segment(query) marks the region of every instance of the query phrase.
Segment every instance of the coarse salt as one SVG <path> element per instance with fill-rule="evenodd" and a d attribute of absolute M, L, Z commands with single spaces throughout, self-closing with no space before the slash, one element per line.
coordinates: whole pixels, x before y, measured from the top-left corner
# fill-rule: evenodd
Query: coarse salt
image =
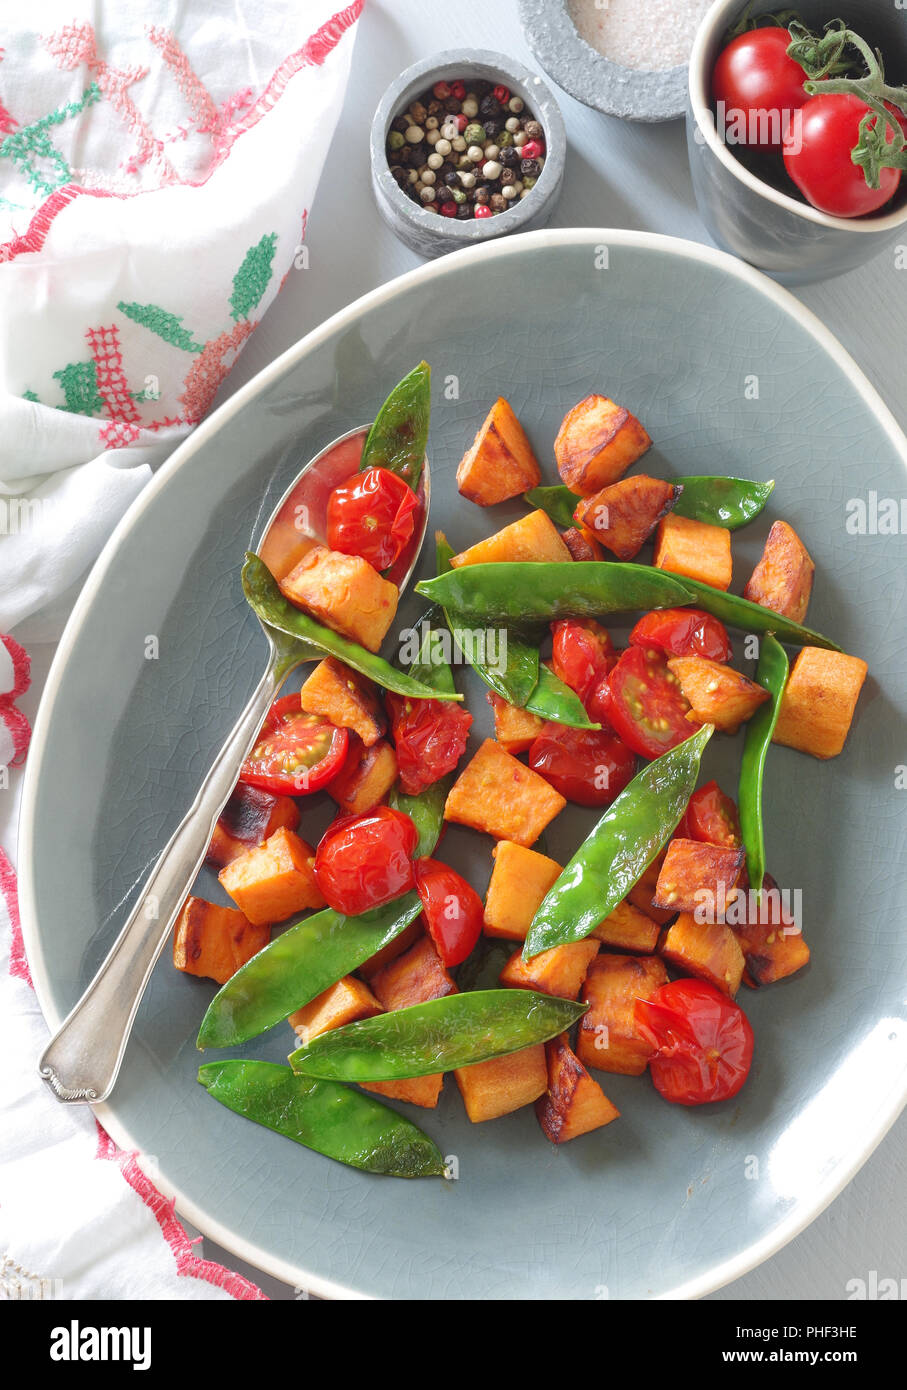
<path fill-rule="evenodd" d="M 712 0 L 567 0 L 567 9 L 580 37 L 602 55 L 628 68 L 649 71 L 662 71 L 687 63 L 698 24 Z"/>

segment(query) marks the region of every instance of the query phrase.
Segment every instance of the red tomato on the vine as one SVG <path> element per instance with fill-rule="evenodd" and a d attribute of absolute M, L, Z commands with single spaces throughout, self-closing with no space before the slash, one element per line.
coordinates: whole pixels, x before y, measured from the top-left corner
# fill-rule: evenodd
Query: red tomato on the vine
<path fill-rule="evenodd" d="M 332 491 L 327 504 L 327 542 L 330 549 L 364 558 L 379 572 L 391 567 L 412 539 L 419 505 L 418 497 L 403 479 L 386 469 L 373 467 L 352 476 Z"/>
<path fill-rule="evenodd" d="M 780 149 L 785 128 L 791 123 L 792 114 L 810 99 L 802 86 L 807 79 L 804 69 L 786 53 L 792 39 L 787 29 L 773 27 L 754 30 L 739 35 L 719 53 L 712 75 L 712 95 L 718 109 L 719 131 L 738 144 Z"/>
<path fill-rule="evenodd" d="M 417 860 L 414 866 L 415 886 L 421 900 L 428 929 L 443 964 L 447 967 L 457 966 L 470 954 L 482 932 L 484 911 L 482 901 L 471 885 L 450 867 L 427 856 Z"/>
<path fill-rule="evenodd" d="M 413 888 L 414 878 L 412 858 L 418 843 L 418 831 L 410 818 L 401 812 L 385 806 L 378 806 L 368 813 L 340 817 L 329 826 L 317 849 L 314 866 L 315 878 L 326 901 L 334 910 L 347 915 L 357 915 L 388 902 Z"/>
<path fill-rule="evenodd" d="M 348 747 L 347 729 L 335 727 L 320 716 L 308 713 L 301 708 L 300 695 L 296 693 L 279 698 L 271 707 L 255 746 L 243 762 L 239 777 L 241 782 L 278 794 L 305 795 L 317 790 L 333 778 L 343 765 Z"/>
<path fill-rule="evenodd" d="M 552 787 L 568 800 L 584 806 L 597 807 L 609 805 L 632 780 L 636 766 L 636 755 L 609 728 L 599 731 L 578 729 L 548 722 L 529 748 L 529 765 L 549 782 Z"/>
<path fill-rule="evenodd" d="M 901 169 L 881 168 L 879 189 L 870 189 L 861 166 L 853 162 L 851 156 L 860 139 L 860 123 L 872 110 L 861 99 L 850 93 L 813 96 L 803 108 L 784 141 L 784 162 L 786 170 L 807 201 L 821 211 L 833 216 L 851 218 L 864 216 L 879 209 L 892 198 L 901 181 Z M 899 136 L 885 123 L 885 143 L 896 147 Z M 874 116 L 870 127 L 876 128 L 880 117 Z"/>
<path fill-rule="evenodd" d="M 752 1061 L 754 1041 L 751 1025 L 740 1007 L 711 984 L 696 979 L 682 979 L 659 987 L 650 1000 L 634 1000 L 633 1012 L 636 1028 L 655 1051 L 648 1064 L 653 1083 L 664 1098 L 674 1103 L 690 1106 L 728 1099 L 737 1094 L 747 1079 Z"/>
<path fill-rule="evenodd" d="M 451 701 L 413 699 L 388 692 L 385 697 L 397 759 L 399 780 L 402 790 L 409 795 L 416 795 L 452 770 L 463 754 L 473 718 L 467 711 Z"/>

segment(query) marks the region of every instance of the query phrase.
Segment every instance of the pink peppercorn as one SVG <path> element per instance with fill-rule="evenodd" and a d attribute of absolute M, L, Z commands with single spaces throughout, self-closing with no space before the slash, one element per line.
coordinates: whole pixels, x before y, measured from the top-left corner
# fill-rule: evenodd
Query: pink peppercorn
<path fill-rule="evenodd" d="M 474 208 L 474 216 L 476 219 L 492 217 L 492 208 L 486 204 L 477 204 Z"/>
<path fill-rule="evenodd" d="M 451 89 L 449 84 L 444 81 L 438 81 L 432 89 L 434 97 L 438 100 L 444 100 L 451 95 Z"/>
<path fill-rule="evenodd" d="M 496 85 L 493 90 L 493 95 L 501 104 L 505 104 L 509 102 L 511 98 L 511 92 L 505 85 Z"/>
<path fill-rule="evenodd" d="M 458 205 L 455 201 L 450 201 L 435 206 L 442 216 L 453 218 L 457 217 Z"/>
<path fill-rule="evenodd" d="M 457 125 L 458 131 L 461 135 L 464 131 L 468 123 L 468 119 L 464 114 L 460 113 L 453 117 Z"/>
<path fill-rule="evenodd" d="M 523 144 L 520 150 L 520 157 L 526 159 L 531 159 L 538 158 L 544 154 L 544 147 L 541 142 L 534 140 L 529 140 Z"/>
<path fill-rule="evenodd" d="M 466 95 L 466 90 L 464 82 L 460 79 L 456 79 L 450 86 L 450 95 L 458 100 L 463 100 Z"/>

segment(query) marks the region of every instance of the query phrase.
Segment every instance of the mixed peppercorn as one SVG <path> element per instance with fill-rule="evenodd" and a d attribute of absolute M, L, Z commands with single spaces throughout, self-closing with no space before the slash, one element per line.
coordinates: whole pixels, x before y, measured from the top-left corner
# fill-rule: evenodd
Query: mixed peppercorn
<path fill-rule="evenodd" d="M 460 220 L 487 218 L 506 210 L 527 196 L 539 178 L 545 161 L 545 132 L 521 98 L 504 85 L 481 80 L 439 81 L 392 121 L 385 144 L 391 173 L 404 193 L 433 213 Z"/>

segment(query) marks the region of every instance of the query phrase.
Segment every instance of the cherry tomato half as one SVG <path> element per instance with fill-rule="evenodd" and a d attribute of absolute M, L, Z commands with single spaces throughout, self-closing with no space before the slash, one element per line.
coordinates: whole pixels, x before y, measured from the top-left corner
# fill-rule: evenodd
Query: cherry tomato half
<path fill-rule="evenodd" d="M 615 732 L 632 749 L 646 758 L 655 758 L 687 739 L 701 726 L 687 717 L 690 707 L 682 693 L 678 681 L 668 669 L 662 653 L 632 645 L 623 653 L 608 679 L 610 697 L 609 718 Z"/>
<path fill-rule="evenodd" d="M 712 985 L 700 980 L 682 979 L 659 987 L 650 1000 L 634 999 L 633 1010 L 635 1026 L 650 1045 L 657 1049 L 648 1062 L 653 1083 L 662 1096 L 673 1103 L 690 1106 L 728 1099 L 737 1094 L 749 1075 L 754 1043 L 752 1027 L 741 1008 Z"/>
<path fill-rule="evenodd" d="M 684 816 L 675 834 L 679 837 L 723 847 L 739 849 L 743 843 L 737 807 L 733 800 L 721 790 L 716 781 L 712 780 L 695 791 L 691 797 Z"/>
<path fill-rule="evenodd" d="M 860 140 L 860 122 L 871 110 L 858 96 L 848 93 L 813 96 L 806 104 L 784 142 L 784 162 L 786 170 L 809 203 L 829 215 L 849 218 L 863 216 L 880 208 L 892 198 L 901 180 L 901 169 L 881 168 L 879 189 L 868 187 L 863 169 L 851 160 L 851 153 Z M 885 141 L 893 145 L 898 137 L 886 122 Z M 871 123 L 874 128 L 880 118 L 876 115 Z"/>
<path fill-rule="evenodd" d="M 348 748 L 347 729 L 334 727 L 320 716 L 307 713 L 300 705 L 300 695 L 296 693 L 279 698 L 270 709 L 257 742 L 243 764 L 238 778 L 242 782 L 277 794 L 306 795 L 325 785 L 342 767 Z"/>
<path fill-rule="evenodd" d="M 542 776 L 565 798 L 580 805 L 594 807 L 609 805 L 634 777 L 637 756 L 609 729 L 583 730 L 548 722 L 529 748 L 529 765 Z"/>
<path fill-rule="evenodd" d="M 428 857 L 417 859 L 414 866 L 415 885 L 421 900 L 428 929 L 443 964 L 447 967 L 458 965 L 470 954 L 482 932 L 484 911 L 481 899 L 468 882 L 448 866 Z"/>
<path fill-rule="evenodd" d="M 694 608 L 659 609 L 648 613 L 636 623 L 629 636 L 630 644 L 662 651 L 672 656 L 697 656 L 725 663 L 730 658 L 730 642 L 726 628 L 718 619 L 704 611 Z"/>
<path fill-rule="evenodd" d="M 385 697 L 397 759 L 399 780 L 402 790 L 409 795 L 416 795 L 452 770 L 462 756 L 473 719 L 469 713 L 452 702 L 427 699 L 412 699 L 388 693 Z"/>
<path fill-rule="evenodd" d="M 584 705 L 616 663 L 617 655 L 608 631 L 594 619 L 563 619 L 552 623 L 553 646 L 552 665 L 555 675 L 575 692 Z"/>
<path fill-rule="evenodd" d="M 413 537 L 419 502 L 417 496 L 403 479 L 386 469 L 373 467 L 352 476 L 332 491 L 327 504 L 327 543 L 331 549 L 363 558 L 381 572 L 393 565 Z"/>
<path fill-rule="evenodd" d="M 334 910 L 349 915 L 356 915 L 385 904 L 415 886 L 412 857 L 418 842 L 418 832 L 410 817 L 387 806 L 379 806 L 366 814 L 340 817 L 329 826 L 317 849 L 314 867 L 315 878 L 325 899 Z"/>
<path fill-rule="evenodd" d="M 805 70 L 786 53 L 792 40 L 788 29 L 764 28 L 740 34 L 719 53 L 712 76 L 712 95 L 718 109 L 719 131 L 739 144 L 780 149 L 784 130 L 790 123 L 792 114 L 809 100 L 803 85 L 806 80 Z"/>

